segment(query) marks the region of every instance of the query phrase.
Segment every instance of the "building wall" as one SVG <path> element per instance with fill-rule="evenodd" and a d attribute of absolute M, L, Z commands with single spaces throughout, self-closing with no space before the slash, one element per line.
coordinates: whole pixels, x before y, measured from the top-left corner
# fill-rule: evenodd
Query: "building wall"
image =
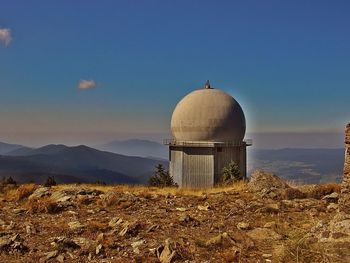
<path fill-rule="evenodd" d="M 192 147 L 170 146 L 169 151 L 169 157 L 170 163 L 169 167 L 170 173 L 174 180 L 180 187 L 199 188 L 204 188 L 211 187 L 220 182 L 221 182 L 222 170 L 232 161 L 239 165 L 243 177 L 246 177 L 246 146 L 236 147 Z"/>
<path fill-rule="evenodd" d="M 245 178 L 247 177 L 247 149 L 245 145 L 240 147 L 240 161 L 239 165 L 242 177 Z"/>
<path fill-rule="evenodd" d="M 170 174 L 174 179 L 174 180 L 180 187 L 199 188 L 203 188 L 212 187 L 214 184 L 214 163 L 213 148 L 207 147 L 180 147 L 170 146 L 170 164 L 169 168 Z"/>
<path fill-rule="evenodd" d="M 185 147 L 184 150 L 183 167 L 183 171 L 182 186 L 185 187 L 206 188 L 214 186 L 214 161 L 213 148 L 201 147 Z"/>
<path fill-rule="evenodd" d="M 183 148 L 181 147 L 170 147 L 169 150 L 169 154 L 170 154 L 169 158 L 170 162 L 169 167 L 169 172 L 172 177 L 173 177 L 174 181 L 175 182 L 180 186 L 182 186 L 183 163 Z"/>
<path fill-rule="evenodd" d="M 345 153 L 344 172 L 342 185 L 341 196 L 339 202 L 339 204 L 340 210 L 346 213 L 350 214 L 350 123 L 349 123 L 346 128 L 345 133 Z"/>
<path fill-rule="evenodd" d="M 242 169 L 242 156 L 241 147 L 218 147 L 214 149 L 216 153 L 215 158 L 215 183 L 219 183 L 221 181 L 222 171 L 224 167 L 227 167 L 230 162 L 233 161 L 240 167 L 241 173 L 244 172 L 245 168 Z"/>

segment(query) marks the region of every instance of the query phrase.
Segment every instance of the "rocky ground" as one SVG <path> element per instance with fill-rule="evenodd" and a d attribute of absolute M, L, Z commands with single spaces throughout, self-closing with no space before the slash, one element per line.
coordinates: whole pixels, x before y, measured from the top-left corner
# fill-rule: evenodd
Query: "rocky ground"
<path fill-rule="evenodd" d="M 291 186 L 272 175 L 261 172 L 256 172 L 249 183 L 241 183 L 228 187 L 217 188 L 205 191 L 170 188 L 161 189 L 142 187 L 83 185 L 62 185 L 49 188 L 37 185 L 7 186 L 3 188 L 0 197 L 0 262 L 192 262 L 350 262 L 350 215 L 339 213 L 337 204 L 340 190 L 340 186 L 336 184 L 310 186 Z"/>

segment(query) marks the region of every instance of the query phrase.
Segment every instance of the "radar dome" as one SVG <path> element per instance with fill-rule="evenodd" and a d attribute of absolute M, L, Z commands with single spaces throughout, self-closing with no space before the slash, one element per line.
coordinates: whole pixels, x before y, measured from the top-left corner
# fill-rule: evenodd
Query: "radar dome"
<path fill-rule="evenodd" d="M 172 115 L 171 124 L 171 131 L 174 139 L 180 141 L 204 141 L 221 142 L 230 141 L 241 142 L 244 138 L 246 129 L 245 118 L 242 108 L 234 98 L 228 94 L 220 90 L 211 88 L 208 81 L 204 89 L 195 90 L 184 97 L 177 105 Z"/>

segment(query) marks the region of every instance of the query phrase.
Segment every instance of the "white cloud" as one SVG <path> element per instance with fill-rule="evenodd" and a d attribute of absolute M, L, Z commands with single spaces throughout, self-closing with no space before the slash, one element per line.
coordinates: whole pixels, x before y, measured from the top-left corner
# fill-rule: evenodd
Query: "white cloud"
<path fill-rule="evenodd" d="M 0 28 L 0 43 L 2 43 L 6 46 L 8 46 L 12 40 L 11 30 L 7 28 Z"/>
<path fill-rule="evenodd" d="M 97 87 L 97 83 L 93 80 L 80 80 L 78 85 L 78 89 L 90 89 L 95 88 Z"/>

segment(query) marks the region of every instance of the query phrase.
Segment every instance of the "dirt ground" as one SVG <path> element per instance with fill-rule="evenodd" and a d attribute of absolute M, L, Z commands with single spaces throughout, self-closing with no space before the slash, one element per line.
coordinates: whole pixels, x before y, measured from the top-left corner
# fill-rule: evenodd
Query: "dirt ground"
<path fill-rule="evenodd" d="M 337 194 L 334 189 L 333 198 L 329 197 L 329 193 L 317 196 L 287 197 L 265 197 L 247 190 L 246 183 L 240 183 L 230 187 L 216 188 L 209 190 L 185 190 L 173 188 L 157 188 L 122 186 L 76 185 L 61 185 L 48 188 L 36 185 L 27 185 L 7 187 L 0 195 L 0 262 L 195 262 L 350 262 L 342 250 L 348 248 L 348 243 L 342 241 L 343 247 L 329 245 L 330 240 L 342 239 L 346 233 L 339 234 L 320 229 L 334 218 L 337 212 Z M 299 186 L 302 192 L 312 191 L 310 187 Z M 326 238 L 328 242 L 322 242 L 322 237 Z"/>

